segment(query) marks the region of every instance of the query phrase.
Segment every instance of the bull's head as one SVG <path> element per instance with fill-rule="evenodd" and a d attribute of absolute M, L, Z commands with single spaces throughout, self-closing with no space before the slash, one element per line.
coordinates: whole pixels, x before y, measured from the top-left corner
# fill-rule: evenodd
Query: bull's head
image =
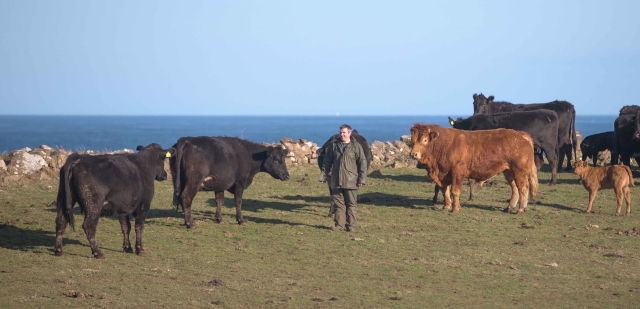
<path fill-rule="evenodd" d="M 273 177 L 277 179 L 283 180 L 287 180 L 290 178 L 285 161 L 288 151 L 285 147 L 281 146 L 268 146 L 266 153 L 267 156 L 262 165 L 262 171 L 269 173 Z"/>
<path fill-rule="evenodd" d="M 635 130 L 633 134 L 633 139 L 636 140 L 640 140 L 640 109 L 639 109 L 636 114 L 635 121 Z"/>
<path fill-rule="evenodd" d="M 164 160 L 174 155 L 175 155 L 175 148 L 163 149 L 159 144 L 153 143 L 146 146 L 139 145 L 136 149 L 139 153 L 144 153 L 149 156 L 146 158 L 150 161 L 146 162 L 155 175 L 155 180 L 162 181 L 167 179 L 167 174 L 164 168 Z"/>
<path fill-rule="evenodd" d="M 426 147 L 434 140 L 439 136 L 439 133 L 431 130 L 427 125 L 415 124 L 411 129 L 411 138 L 413 145 L 410 155 L 413 159 L 419 160 L 422 158 Z"/>
<path fill-rule="evenodd" d="M 472 115 L 481 114 L 486 114 L 488 111 L 488 104 L 492 103 L 494 99 L 494 96 L 485 97 L 481 92 L 478 96 L 478 94 L 474 94 L 473 96 L 474 102 L 473 101 L 474 109 L 474 114 Z"/>

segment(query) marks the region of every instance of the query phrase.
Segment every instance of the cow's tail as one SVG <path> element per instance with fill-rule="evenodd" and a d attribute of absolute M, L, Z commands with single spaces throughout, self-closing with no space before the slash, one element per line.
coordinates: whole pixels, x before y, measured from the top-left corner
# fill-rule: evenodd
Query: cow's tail
<path fill-rule="evenodd" d="M 570 128 L 571 132 L 572 140 L 573 154 L 574 154 L 573 158 L 577 161 L 578 160 L 577 153 L 577 149 L 578 145 L 577 140 L 577 135 L 575 127 L 576 118 L 575 107 L 572 111 L 572 119 Z"/>
<path fill-rule="evenodd" d="M 66 164 L 64 164 L 60 171 L 60 177 L 58 194 L 56 206 L 58 210 L 62 210 L 62 214 L 73 230 L 75 230 L 74 224 L 73 207 L 73 199 L 71 189 L 71 180 L 73 167 L 81 160 L 77 158 L 74 160 L 68 160 Z"/>
<path fill-rule="evenodd" d="M 629 186 L 631 187 L 635 187 L 633 176 L 631 171 L 629 167 L 625 165 L 622 165 L 625 169 L 628 175 L 629 179 Z"/>
<path fill-rule="evenodd" d="M 176 208 L 176 212 L 177 211 L 182 202 L 181 191 L 182 193 L 181 174 L 181 170 L 182 158 L 184 150 L 184 145 L 189 141 L 183 140 L 179 140 L 175 146 L 176 152 L 175 163 L 172 168 L 175 168 L 174 173 L 175 177 L 173 177 L 174 192 L 173 199 L 173 204 Z"/>

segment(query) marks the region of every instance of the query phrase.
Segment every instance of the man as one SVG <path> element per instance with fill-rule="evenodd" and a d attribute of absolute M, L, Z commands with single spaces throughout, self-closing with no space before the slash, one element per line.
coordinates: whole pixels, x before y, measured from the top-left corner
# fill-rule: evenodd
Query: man
<path fill-rule="evenodd" d="M 362 147 L 358 142 L 352 141 L 351 136 L 352 129 L 349 125 L 345 124 L 340 127 L 340 140 L 334 142 L 328 150 L 324 158 L 321 169 L 320 182 L 325 183 L 329 177 L 329 186 L 331 190 L 331 198 L 336 207 L 334 220 L 335 224 L 332 230 L 346 230 L 350 232 L 355 231 L 357 209 L 356 208 L 358 187 L 365 183 L 367 168 L 367 161 Z"/>

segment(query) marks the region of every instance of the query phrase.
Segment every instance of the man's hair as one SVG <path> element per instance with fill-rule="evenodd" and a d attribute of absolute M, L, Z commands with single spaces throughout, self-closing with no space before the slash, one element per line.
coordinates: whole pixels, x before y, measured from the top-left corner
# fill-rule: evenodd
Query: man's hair
<path fill-rule="evenodd" d="M 340 130 L 344 129 L 344 128 L 348 129 L 349 133 L 353 132 L 352 131 L 352 128 L 347 124 L 342 124 L 344 125 L 340 126 Z"/>

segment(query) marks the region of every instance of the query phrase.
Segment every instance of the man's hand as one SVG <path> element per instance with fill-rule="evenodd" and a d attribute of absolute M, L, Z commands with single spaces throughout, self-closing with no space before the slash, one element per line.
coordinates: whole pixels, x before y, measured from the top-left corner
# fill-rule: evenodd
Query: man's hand
<path fill-rule="evenodd" d="M 327 176 L 323 173 L 322 172 L 319 178 L 319 182 L 324 183 L 326 182 Z"/>

